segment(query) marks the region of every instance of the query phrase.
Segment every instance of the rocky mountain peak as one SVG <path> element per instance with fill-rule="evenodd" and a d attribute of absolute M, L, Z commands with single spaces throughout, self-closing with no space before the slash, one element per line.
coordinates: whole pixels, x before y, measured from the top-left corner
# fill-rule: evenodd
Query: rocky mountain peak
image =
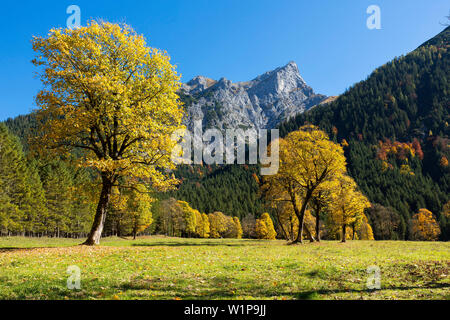
<path fill-rule="evenodd" d="M 308 94 L 313 94 L 312 90 L 308 87 L 299 72 L 298 65 L 292 61 L 286 65 L 265 73 L 255 78 L 252 85 L 251 93 L 257 95 L 257 96 L 270 94 L 272 93 L 280 95 L 287 95 L 296 90 L 303 89 L 307 89 Z"/>
<path fill-rule="evenodd" d="M 286 65 L 267 72 L 249 81 L 235 83 L 223 77 L 217 81 L 202 76 L 198 76 L 183 85 L 181 89 L 186 97 L 191 97 L 187 106 L 188 115 L 185 121 L 189 128 L 193 125 L 193 119 L 202 119 L 205 127 L 232 128 L 274 128 L 278 123 L 304 111 L 326 99 L 326 96 L 314 93 L 313 89 L 308 86 L 301 76 L 297 64 L 292 61 Z"/>
<path fill-rule="evenodd" d="M 202 76 L 197 76 L 185 84 L 182 85 L 182 89 L 189 92 L 194 93 L 203 91 L 207 89 L 216 83 L 216 81 L 206 77 Z"/>

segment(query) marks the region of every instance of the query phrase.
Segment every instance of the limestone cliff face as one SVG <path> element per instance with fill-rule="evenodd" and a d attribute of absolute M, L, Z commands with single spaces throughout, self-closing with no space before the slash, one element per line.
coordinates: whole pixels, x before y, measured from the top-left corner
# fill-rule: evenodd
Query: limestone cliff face
<path fill-rule="evenodd" d="M 327 97 L 320 94 L 315 94 L 312 88 L 308 86 L 302 78 L 295 62 L 291 62 L 284 66 L 263 74 L 250 81 L 234 83 L 224 78 L 217 81 L 201 76 L 196 77 L 182 86 L 181 95 L 185 103 L 187 114 L 185 124 L 191 129 L 195 120 L 202 120 L 204 129 L 213 127 L 221 129 L 232 128 L 247 128 L 266 129 L 274 128 L 279 123 L 324 101 Z"/>

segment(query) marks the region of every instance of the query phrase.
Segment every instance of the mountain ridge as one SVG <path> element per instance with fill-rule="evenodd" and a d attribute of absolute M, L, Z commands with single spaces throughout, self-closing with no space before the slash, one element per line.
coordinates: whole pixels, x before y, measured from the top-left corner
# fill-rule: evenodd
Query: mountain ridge
<path fill-rule="evenodd" d="M 266 72 L 249 81 L 233 82 L 223 77 L 218 80 L 214 80 L 203 76 L 197 76 L 181 86 L 180 95 L 185 104 L 187 115 L 184 122 L 189 129 L 193 129 L 194 121 L 201 120 L 204 128 L 214 127 L 219 129 L 240 128 L 270 129 L 276 127 L 280 122 L 288 119 L 318 104 L 328 98 L 324 95 L 316 94 L 312 88 L 308 86 L 301 76 L 297 64 L 291 60 L 288 64 Z"/>

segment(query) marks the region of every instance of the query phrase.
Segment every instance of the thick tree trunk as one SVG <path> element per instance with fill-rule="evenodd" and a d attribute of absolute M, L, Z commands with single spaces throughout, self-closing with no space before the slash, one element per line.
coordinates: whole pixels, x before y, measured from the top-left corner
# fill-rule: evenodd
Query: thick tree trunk
<path fill-rule="evenodd" d="M 316 233 L 316 241 L 320 242 L 320 217 L 319 212 L 316 212 L 316 223 L 315 227 Z"/>
<path fill-rule="evenodd" d="M 302 206 L 300 210 L 298 210 L 298 209 L 295 197 L 294 198 L 292 202 L 294 209 L 295 214 L 296 214 L 299 221 L 299 228 L 298 232 L 297 239 L 294 240 L 293 243 L 303 243 L 303 230 L 304 214 L 306 209 L 306 205 L 304 203 Z"/>
<path fill-rule="evenodd" d="M 342 227 L 342 242 L 346 242 L 346 225 L 345 223 Z"/>
<path fill-rule="evenodd" d="M 304 221 L 304 217 L 307 205 L 311 197 L 312 193 L 312 191 L 307 191 L 305 198 L 303 200 L 302 206 L 300 210 L 298 210 L 295 194 L 292 198 L 292 202 L 294 209 L 294 211 L 298 218 L 299 222 L 299 229 L 298 233 L 297 238 L 293 243 L 303 243 L 303 235 Z M 314 242 L 315 240 L 308 228 L 305 226 L 306 231 L 307 235 L 311 242 Z"/>
<path fill-rule="evenodd" d="M 82 245 L 90 245 L 90 246 L 99 244 L 103 229 L 106 217 L 107 209 L 110 199 L 112 188 L 112 181 L 108 178 L 106 174 L 102 174 L 102 189 L 93 223 L 92 227 L 87 239 Z"/>
<path fill-rule="evenodd" d="M 133 227 L 133 231 L 132 229 L 133 235 L 133 240 L 135 240 L 137 236 L 138 230 L 137 220 L 135 220 Z"/>

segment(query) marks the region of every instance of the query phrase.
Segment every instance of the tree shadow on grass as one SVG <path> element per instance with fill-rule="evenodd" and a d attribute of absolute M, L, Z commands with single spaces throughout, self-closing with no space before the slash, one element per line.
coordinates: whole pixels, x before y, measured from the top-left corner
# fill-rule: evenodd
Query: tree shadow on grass
<path fill-rule="evenodd" d="M 195 281 L 192 279 L 159 278 L 153 279 L 134 279 L 121 284 L 115 289 L 131 293 L 132 296 L 134 291 L 139 291 L 146 290 L 155 292 L 158 294 L 154 298 L 164 300 L 169 299 L 180 298 L 184 300 L 193 300 L 200 299 L 205 300 L 226 299 L 230 299 L 236 296 L 234 288 L 227 286 L 230 282 L 232 278 L 218 277 L 203 281 L 201 285 L 195 285 Z"/>
<path fill-rule="evenodd" d="M 450 288 L 450 284 L 440 283 L 429 283 L 431 284 L 420 286 L 397 286 L 383 287 L 380 289 L 366 289 L 368 288 L 360 289 L 322 289 L 309 291 L 299 292 L 293 295 L 296 299 L 300 300 L 304 300 L 317 299 L 321 295 L 331 295 L 339 293 L 364 293 L 368 294 L 377 292 L 381 292 L 387 290 L 404 291 L 418 289 L 437 289 Z"/>
<path fill-rule="evenodd" d="M 450 288 L 450 283 L 440 283 L 435 281 L 437 280 L 429 277 L 424 285 L 408 286 L 410 285 L 400 286 L 383 286 L 379 289 L 370 289 L 366 288 L 358 289 L 350 288 L 322 289 L 300 292 L 296 293 L 294 296 L 298 299 L 315 299 L 323 295 L 331 295 L 341 293 L 364 293 L 368 294 L 377 292 L 381 292 L 386 290 L 403 291 L 419 289 L 437 289 Z M 350 278 L 353 274 L 340 274 L 332 269 L 330 270 L 317 269 L 304 273 L 304 276 L 311 278 L 316 278 L 332 282 L 336 282 L 342 285 L 348 281 L 346 279 Z M 350 284 L 354 284 L 352 281 Z"/>
<path fill-rule="evenodd" d="M 50 247 L 34 247 L 30 248 L 12 247 L 1 247 L 0 249 L 0 253 L 10 252 L 21 251 L 30 251 L 40 249 L 47 249 Z"/>
<path fill-rule="evenodd" d="M 241 242 L 235 241 L 237 242 L 212 241 L 196 242 L 182 241 L 184 242 L 179 241 L 167 242 L 169 241 L 154 242 L 138 243 L 134 243 L 130 246 L 143 247 L 162 247 L 166 246 L 171 247 L 181 247 L 190 246 L 194 247 L 209 246 L 218 246 L 225 247 L 223 246 L 234 247 L 239 247 L 254 246 L 263 245 L 264 242 L 255 241 L 249 240 L 250 241 Z"/>
<path fill-rule="evenodd" d="M 200 300 L 235 299 L 241 297 L 247 297 L 266 299 L 282 299 L 288 298 L 299 300 L 308 300 L 331 299 L 335 294 L 344 293 L 349 293 L 370 294 L 387 290 L 405 291 L 417 289 L 437 289 L 450 288 L 450 284 L 440 283 L 430 283 L 420 286 L 395 286 L 383 287 L 378 290 L 350 288 L 327 288 L 314 290 L 294 291 L 290 288 L 281 286 L 272 287 L 260 281 L 238 279 L 231 277 L 222 276 L 205 279 L 200 279 L 183 278 L 185 279 L 171 277 L 165 278 L 141 279 L 136 278 L 122 283 L 115 288 L 118 290 L 125 291 L 132 296 L 135 294 L 138 296 L 140 291 L 147 290 L 154 293 L 154 298 L 163 300 L 168 299 L 180 298 L 186 300 Z"/>
<path fill-rule="evenodd" d="M 185 300 L 202 300 L 239 299 L 246 297 L 268 299 L 277 299 L 283 297 L 291 297 L 295 298 L 293 292 L 287 292 L 282 286 L 274 287 L 270 287 L 270 285 L 261 281 L 253 280 L 245 280 L 232 277 L 222 276 L 217 276 L 206 279 L 202 279 L 200 283 L 198 279 L 163 278 L 149 279 L 134 279 L 122 283 L 116 287 L 116 290 L 126 291 L 129 295 L 133 296 L 135 291 L 138 296 L 140 291 L 145 290 L 152 291 L 156 294 L 151 296 L 160 300 L 179 298 Z"/>
<path fill-rule="evenodd" d="M 20 251 L 30 251 L 46 249 L 53 249 L 64 248 L 79 247 L 79 245 L 71 245 L 69 246 L 63 246 L 43 247 L 0 247 L 0 253 L 4 253 Z"/>

